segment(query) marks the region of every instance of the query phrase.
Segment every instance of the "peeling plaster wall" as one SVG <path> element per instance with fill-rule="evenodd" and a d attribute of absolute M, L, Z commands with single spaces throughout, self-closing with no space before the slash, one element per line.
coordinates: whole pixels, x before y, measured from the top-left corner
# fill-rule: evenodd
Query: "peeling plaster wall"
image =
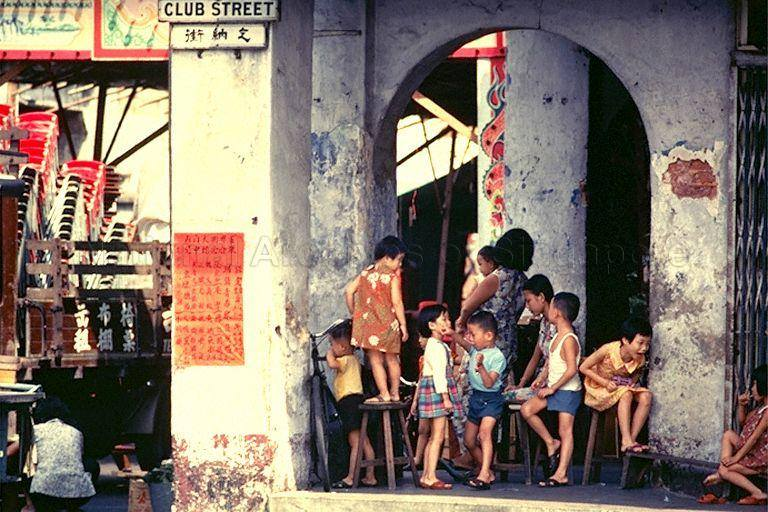
<path fill-rule="evenodd" d="M 728 255 L 732 252 L 726 230 L 733 167 L 732 138 L 733 85 L 731 81 L 730 56 L 734 43 L 734 16 L 729 1 L 701 0 L 694 2 L 661 2 L 649 0 L 586 1 L 546 0 L 519 1 L 469 0 L 456 2 L 381 0 L 376 2 L 375 31 L 375 56 L 370 107 L 371 131 L 375 139 L 374 174 L 384 167 L 375 164 L 395 157 L 386 153 L 392 144 L 395 123 L 410 94 L 435 65 L 459 45 L 493 29 L 538 28 L 564 36 L 600 57 L 624 83 L 637 105 L 645 125 L 651 154 L 658 157 L 686 140 L 685 147 L 698 150 L 724 144 L 723 156 L 714 170 L 719 182 L 715 199 L 680 198 L 652 171 L 651 316 L 656 326 L 650 380 L 656 396 L 650 422 L 652 440 L 673 454 L 714 459 L 724 419 L 731 413 L 725 410 L 725 352 L 730 342 L 728 331 Z M 701 396 L 708 398 L 702 407 Z"/>
<path fill-rule="evenodd" d="M 305 328 L 308 309 L 309 206 L 306 190 L 309 182 L 310 147 L 309 142 L 310 105 L 312 4 L 297 0 L 283 0 L 281 21 L 270 28 L 268 50 L 242 51 L 240 59 L 231 51 L 173 51 L 170 64 L 171 102 L 172 229 L 176 232 L 242 232 L 245 238 L 245 261 L 243 279 L 243 325 L 245 364 L 241 366 L 174 368 L 172 379 L 172 427 L 177 475 L 176 510 L 180 512 L 264 510 L 269 492 L 306 486 L 309 473 L 309 424 L 306 388 L 309 350 Z"/>
<path fill-rule="evenodd" d="M 507 32 L 507 64 L 505 162 L 509 173 L 505 181 L 506 225 L 510 228 L 524 228 L 531 234 L 535 244 L 533 265 L 527 274 L 543 273 L 549 277 L 555 290 L 575 293 L 583 303 L 575 327 L 582 336 L 587 315 L 586 298 L 586 208 L 581 196 L 580 182 L 586 179 L 587 168 L 588 110 L 589 82 L 588 59 L 579 46 L 559 36 L 540 31 L 520 30 Z"/>

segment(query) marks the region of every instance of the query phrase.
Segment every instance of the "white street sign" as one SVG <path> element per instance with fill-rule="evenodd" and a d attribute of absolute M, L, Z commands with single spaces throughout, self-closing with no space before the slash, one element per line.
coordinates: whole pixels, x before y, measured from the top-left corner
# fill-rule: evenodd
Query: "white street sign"
<path fill-rule="evenodd" d="M 159 0 L 159 21 L 175 23 L 206 23 L 210 22 L 227 23 L 234 23 L 241 22 L 248 23 L 278 21 L 279 17 L 279 0 Z"/>
<path fill-rule="evenodd" d="M 211 24 L 198 23 L 194 24 L 171 25 L 170 49 L 188 49 L 192 50 L 215 49 L 250 49 L 267 48 L 267 34 L 266 25 L 257 23 L 223 24 L 209 23 Z"/>

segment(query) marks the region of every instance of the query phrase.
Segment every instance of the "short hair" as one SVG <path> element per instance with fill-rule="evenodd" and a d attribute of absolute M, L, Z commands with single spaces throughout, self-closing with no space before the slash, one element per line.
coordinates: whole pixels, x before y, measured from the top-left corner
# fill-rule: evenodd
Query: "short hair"
<path fill-rule="evenodd" d="M 622 323 L 620 333 L 622 338 L 626 338 L 630 343 L 638 334 L 651 337 L 653 333 L 651 324 L 647 319 L 639 317 L 630 317 Z"/>
<path fill-rule="evenodd" d="M 395 236 L 387 236 L 376 244 L 374 252 L 374 259 L 379 260 L 385 257 L 395 258 L 401 254 L 405 254 L 407 252 L 407 248 L 404 242 Z"/>
<path fill-rule="evenodd" d="M 36 402 L 32 413 L 35 423 L 40 424 L 56 419 L 60 420 L 64 423 L 71 424 L 72 420 L 70 416 L 70 411 L 66 404 L 57 396 L 49 396 Z"/>
<path fill-rule="evenodd" d="M 478 256 L 482 256 L 486 260 L 493 263 L 499 267 L 499 262 L 496 256 L 497 252 L 495 247 L 488 245 L 481 248 L 478 252 Z"/>
<path fill-rule="evenodd" d="M 497 241 L 495 245 L 497 261 L 503 267 L 524 272 L 528 270 L 532 264 L 532 260 L 534 252 L 534 242 L 530 235 L 524 230 L 519 228 L 509 230 Z"/>
<path fill-rule="evenodd" d="M 551 283 L 547 277 L 541 274 L 536 274 L 525 281 L 523 287 L 523 291 L 528 291 L 536 295 L 543 294 L 546 301 L 550 302 L 555 294 Z"/>
<path fill-rule="evenodd" d="M 578 316 L 580 308 L 580 300 L 575 294 L 568 292 L 560 292 L 555 294 L 552 301 L 552 305 L 564 314 L 565 317 L 572 323 Z"/>
<path fill-rule="evenodd" d="M 447 308 L 441 304 L 433 304 L 425 307 L 419 311 L 418 321 L 419 321 L 418 331 L 421 336 L 426 337 L 430 337 L 432 333 L 429 323 L 436 321 L 438 317 L 447 312 Z"/>
<path fill-rule="evenodd" d="M 467 325 L 475 325 L 485 332 L 491 332 L 495 337 L 498 332 L 498 323 L 493 313 L 485 310 L 479 310 L 472 314 L 467 321 Z"/>
<path fill-rule="evenodd" d="M 768 365 L 764 364 L 755 368 L 752 373 L 751 377 L 751 381 L 756 383 L 757 391 L 762 398 L 768 394 Z"/>
<path fill-rule="evenodd" d="M 346 319 L 341 322 L 335 325 L 329 330 L 329 337 L 335 340 L 343 339 L 350 340 L 352 335 L 352 323 L 351 319 Z"/>

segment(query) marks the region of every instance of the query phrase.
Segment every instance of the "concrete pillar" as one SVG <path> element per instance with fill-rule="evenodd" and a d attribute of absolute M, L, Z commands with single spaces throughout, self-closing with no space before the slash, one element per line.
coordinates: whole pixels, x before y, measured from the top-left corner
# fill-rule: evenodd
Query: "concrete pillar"
<path fill-rule="evenodd" d="M 309 351 L 305 330 L 308 307 L 309 207 L 307 192 L 310 170 L 310 107 L 313 4 L 302 0 L 282 0 L 280 21 L 270 25 L 268 49 L 243 51 L 173 51 L 170 62 L 171 122 L 172 229 L 176 238 L 182 233 L 241 233 L 244 239 L 244 264 L 242 278 L 242 361 L 233 365 L 173 366 L 172 415 L 177 511 L 237 511 L 264 510 L 270 492 L 305 486 L 309 475 L 309 426 L 306 384 Z M 180 344 L 186 343 L 174 329 L 174 359 L 178 356 Z M 176 298 L 185 291 L 176 287 Z"/>
<path fill-rule="evenodd" d="M 586 317 L 586 207 L 581 197 L 580 182 L 586 179 L 587 166 L 588 114 L 588 59 L 579 46 L 561 37 L 546 32 L 517 30 L 507 32 L 507 74 L 505 122 L 505 161 L 508 175 L 505 179 L 505 201 L 507 228 L 522 228 L 528 231 L 535 243 L 533 265 L 527 274 L 543 273 L 549 277 L 556 291 L 569 291 L 576 294 L 582 302 L 582 308 L 576 325 L 583 336 Z"/>

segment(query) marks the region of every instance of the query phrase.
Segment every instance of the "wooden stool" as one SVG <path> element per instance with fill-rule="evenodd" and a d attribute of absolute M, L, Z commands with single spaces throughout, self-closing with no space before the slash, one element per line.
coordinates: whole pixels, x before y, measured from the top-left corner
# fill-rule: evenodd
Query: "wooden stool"
<path fill-rule="evenodd" d="M 615 459 L 619 459 L 619 440 L 618 425 L 616 415 L 616 408 L 615 406 L 603 411 L 591 410 L 591 418 L 584 461 L 584 469 L 582 481 L 582 485 L 589 485 L 593 478 L 600 479 L 602 463 L 610 459 L 606 458 L 603 445 L 604 441 L 604 432 L 606 420 L 610 414 L 614 419 L 614 444 L 616 448 Z"/>
<path fill-rule="evenodd" d="M 496 454 L 496 461 L 493 466 L 494 471 L 500 471 L 502 482 L 507 480 L 508 472 L 517 468 L 518 464 L 511 463 L 509 455 L 511 447 L 509 442 L 512 422 L 514 417 L 514 423 L 516 431 L 516 435 L 520 442 L 520 449 L 523 455 L 523 466 L 525 473 L 525 485 L 531 485 L 532 481 L 533 470 L 531 462 L 531 457 L 527 422 L 523 419 L 520 410 L 524 401 L 517 400 L 509 401 L 500 422 L 502 430 L 502 440 Z"/>
<path fill-rule="evenodd" d="M 358 447 L 353 472 L 354 476 L 353 487 L 358 488 L 361 469 L 369 467 L 386 466 L 387 470 L 388 489 L 393 491 L 396 487 L 395 465 L 410 464 L 414 486 L 419 487 L 419 476 L 414 463 L 412 448 L 408 437 L 406 421 L 403 412 L 410 404 L 406 402 L 383 402 L 370 404 L 362 403 L 359 408 L 363 413 Z M 363 441 L 367 435 L 369 413 L 381 413 L 383 438 L 385 457 L 367 461 L 363 460 Z M 393 410 L 400 424 L 400 431 L 406 452 L 406 457 L 394 457 L 391 416 Z"/>

